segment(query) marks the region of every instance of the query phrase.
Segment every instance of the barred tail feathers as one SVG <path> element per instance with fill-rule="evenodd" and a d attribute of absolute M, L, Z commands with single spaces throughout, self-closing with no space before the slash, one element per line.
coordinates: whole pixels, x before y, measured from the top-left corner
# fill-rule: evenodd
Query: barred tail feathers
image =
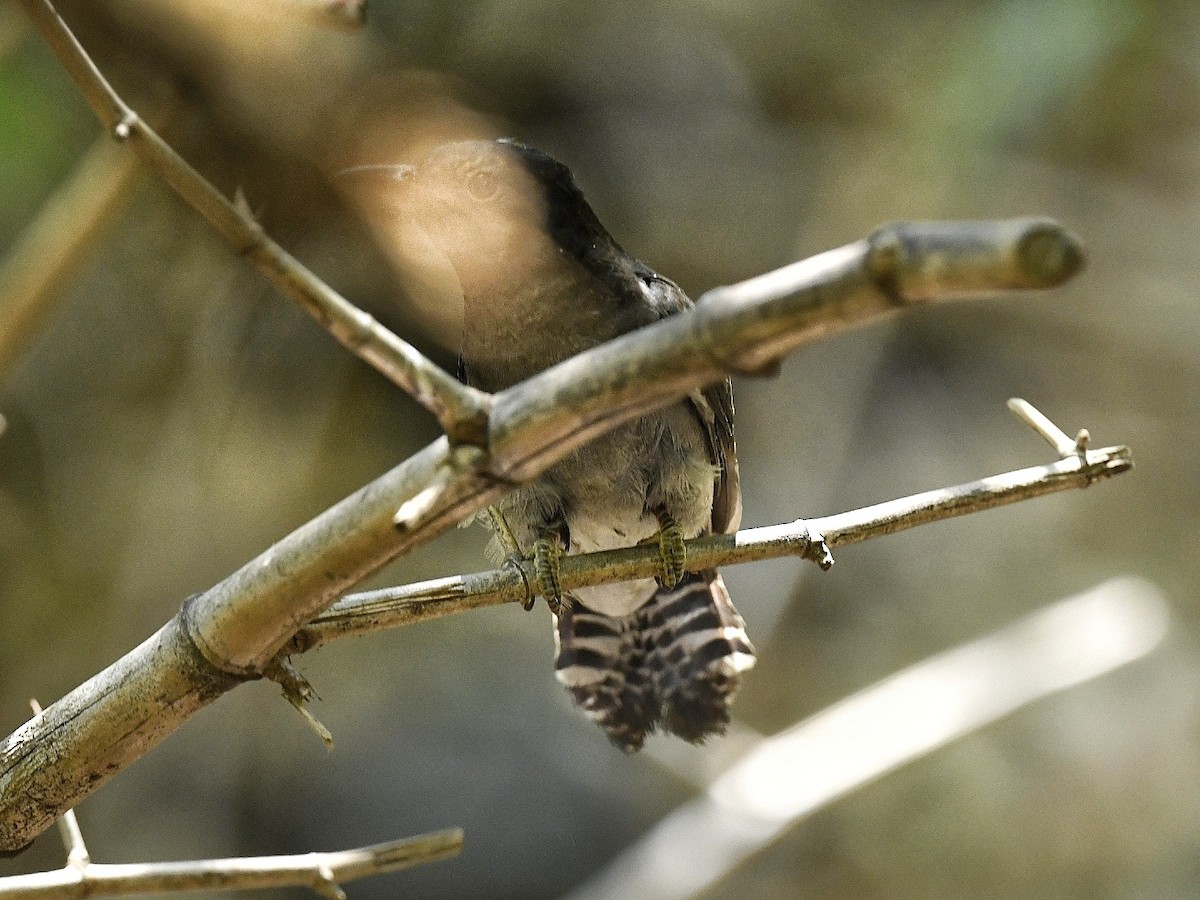
<path fill-rule="evenodd" d="M 646 604 L 628 616 L 614 617 L 591 611 L 576 601 L 563 609 L 556 622 L 556 674 L 578 705 L 607 732 L 613 743 L 627 752 L 635 752 L 658 726 L 693 743 L 723 732 L 729 720 L 729 706 L 740 687 L 741 673 L 754 666 L 754 650 L 719 574 L 714 571 L 688 575 L 673 590 L 660 588 Z"/>
<path fill-rule="evenodd" d="M 649 649 L 647 664 L 654 674 L 662 708 L 661 719 L 666 730 L 694 743 L 703 741 L 707 736 L 723 733 L 729 721 L 729 708 L 741 685 L 741 675 L 755 664 L 755 651 L 745 631 L 745 623 L 737 611 L 719 573 L 710 571 L 691 576 L 669 591 L 659 591 L 652 601 L 638 611 L 643 621 L 642 632 Z"/>
<path fill-rule="evenodd" d="M 612 742 L 627 753 L 641 748 L 646 735 L 654 731 L 659 712 L 659 704 L 637 633 L 636 614 L 622 617 L 613 617 L 590 611 L 574 598 L 566 598 L 555 622 L 556 675 L 577 705 L 606 732 Z"/>

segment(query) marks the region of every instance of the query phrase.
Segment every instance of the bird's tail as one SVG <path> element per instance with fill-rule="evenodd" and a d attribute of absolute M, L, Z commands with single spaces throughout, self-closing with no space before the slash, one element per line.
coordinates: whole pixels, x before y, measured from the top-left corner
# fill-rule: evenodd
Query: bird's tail
<path fill-rule="evenodd" d="M 752 667 L 756 658 L 742 621 L 717 571 L 689 574 L 672 589 L 660 588 L 648 602 L 628 616 L 615 617 L 593 612 L 574 599 L 564 605 L 556 621 L 556 674 L 576 702 L 623 751 L 632 752 L 642 747 L 645 737 L 659 726 L 693 743 L 723 732 L 729 720 L 729 707 L 740 686 L 742 673 Z"/>

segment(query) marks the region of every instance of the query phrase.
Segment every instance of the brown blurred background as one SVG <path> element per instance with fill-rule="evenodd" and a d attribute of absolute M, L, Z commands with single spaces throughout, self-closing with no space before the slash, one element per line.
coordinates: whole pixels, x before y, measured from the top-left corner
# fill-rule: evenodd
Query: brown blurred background
<path fill-rule="evenodd" d="M 330 173 L 353 163 L 411 161 L 423 148 L 462 134 L 510 134 L 568 161 L 603 220 L 625 246 L 695 294 L 859 238 L 884 220 L 1050 214 L 1089 245 L 1090 268 L 1064 291 L 928 310 L 833 339 L 790 358 L 779 379 L 736 383 L 747 525 L 813 516 L 1047 460 L 1053 455 L 1003 409 L 1007 396 L 1024 395 L 1070 432 L 1087 426 L 1098 444 L 1131 443 L 1139 469 L 1115 482 L 848 548 L 828 575 L 793 560 L 730 570 L 726 576 L 761 653 L 735 711 L 747 725 L 769 735 L 898 669 L 1120 572 L 1152 578 L 1171 599 L 1173 626 L 1165 644 L 1138 664 L 1035 705 L 887 777 L 803 822 L 704 896 L 1193 898 L 1200 876 L 1200 650 L 1195 600 L 1198 390 L 1195 231 L 1200 218 L 1200 7 L 1190 0 L 1066 0 L 1060 3 L 783 0 L 684 3 L 374 0 L 364 30 L 328 28 L 302 0 L 108 0 L 60 7 L 118 90 L 228 195 L 240 188 L 270 233 L 347 297 L 370 309 L 448 366 L 455 355 L 436 292 L 396 265 L 403 252 L 337 194 Z M 0 375 L 0 733 L 25 721 L 29 696 L 49 703 L 135 645 L 199 591 L 437 435 L 428 417 L 276 293 L 164 187 L 143 175 L 132 182 L 30 336 Z M 509 606 L 329 646 L 300 662 L 324 700 L 315 708 L 338 742 L 328 754 L 269 684 L 247 685 L 217 703 L 79 809 L 94 860 L 110 862 L 336 849 L 461 823 L 468 847 L 458 860 L 348 886 L 351 897 L 561 897 L 694 791 L 647 756 L 623 757 L 575 710 L 552 677 L 549 618 L 541 606 L 531 615 Z M 99 128 L 72 85 L 12 4 L 0 10 L 0 243 L 13 246 L 96 140 Z M 484 567 L 482 529 L 448 534 L 375 580 L 393 584 Z M 61 866 L 63 852 L 51 833 L 0 874 Z"/>

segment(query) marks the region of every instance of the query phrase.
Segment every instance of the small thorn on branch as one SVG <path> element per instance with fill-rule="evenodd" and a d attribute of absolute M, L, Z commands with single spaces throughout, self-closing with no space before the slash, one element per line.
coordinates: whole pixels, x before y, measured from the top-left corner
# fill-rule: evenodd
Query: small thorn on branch
<path fill-rule="evenodd" d="M 137 124 L 138 124 L 138 115 L 132 111 L 127 109 L 119 121 L 113 126 L 112 131 L 114 139 L 122 143 L 128 140 Z"/>
<path fill-rule="evenodd" d="M 803 557 L 815 563 L 824 571 L 830 570 L 835 562 L 833 555 L 824 535 L 805 526 L 808 538 L 808 545 Z"/>

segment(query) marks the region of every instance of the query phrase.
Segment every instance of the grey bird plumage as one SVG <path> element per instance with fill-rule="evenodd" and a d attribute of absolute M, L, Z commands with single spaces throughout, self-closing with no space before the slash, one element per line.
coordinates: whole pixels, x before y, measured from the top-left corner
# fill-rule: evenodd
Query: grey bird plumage
<path fill-rule="evenodd" d="M 692 303 L 679 287 L 624 251 L 601 225 L 565 166 L 544 153 L 511 141 L 475 141 L 443 145 L 407 172 L 404 207 L 457 276 L 465 300 L 460 374 L 468 383 L 488 391 L 504 389 L 584 350 L 688 308 Z M 555 618 L 556 674 L 575 700 L 620 748 L 633 752 L 658 726 L 693 742 L 723 731 L 743 672 L 754 664 L 754 651 L 718 572 L 688 574 L 669 590 L 652 579 L 577 590 L 567 597 Z M 495 505 L 524 554 L 546 533 L 560 535 L 569 554 L 629 546 L 655 537 L 663 520 L 676 523 L 683 537 L 735 531 L 741 518 L 731 384 L 726 381 L 665 408 L 626 423 L 566 456 L 534 483 L 517 488 Z"/>

